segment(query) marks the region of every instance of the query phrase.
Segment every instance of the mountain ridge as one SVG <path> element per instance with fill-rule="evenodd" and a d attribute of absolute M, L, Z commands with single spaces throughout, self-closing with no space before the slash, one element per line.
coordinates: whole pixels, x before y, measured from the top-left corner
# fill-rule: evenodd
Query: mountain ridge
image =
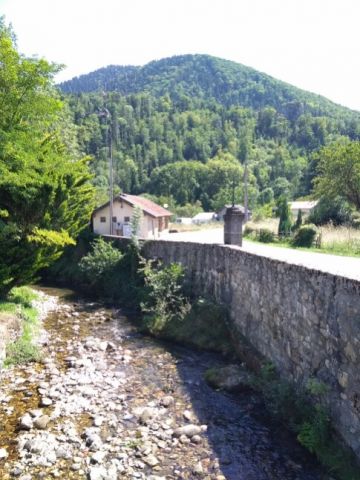
<path fill-rule="evenodd" d="M 269 106 L 284 114 L 289 118 L 289 113 L 283 105 L 284 103 L 301 102 L 304 108 L 300 113 L 309 113 L 316 116 L 323 115 L 334 116 L 340 110 L 360 117 L 360 112 L 332 101 L 322 95 L 304 90 L 253 68 L 230 60 L 203 54 L 185 54 L 154 60 L 142 66 L 130 65 L 110 65 L 57 84 L 61 91 L 70 94 L 117 91 L 125 96 L 142 92 L 147 92 L 156 96 L 170 94 L 171 98 L 176 100 L 183 95 L 188 95 L 207 99 L 212 98 L 226 107 L 237 105 L 253 108 L 257 110 Z M 274 101 L 268 101 L 269 93 Z"/>

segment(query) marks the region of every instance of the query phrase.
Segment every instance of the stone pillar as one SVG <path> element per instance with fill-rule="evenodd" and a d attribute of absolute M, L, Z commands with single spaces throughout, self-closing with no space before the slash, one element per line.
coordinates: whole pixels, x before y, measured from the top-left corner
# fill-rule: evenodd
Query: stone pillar
<path fill-rule="evenodd" d="M 244 212 L 238 207 L 233 206 L 228 208 L 227 207 L 224 217 L 224 242 L 225 244 L 242 246 L 242 227 L 243 221 L 245 217 Z"/>

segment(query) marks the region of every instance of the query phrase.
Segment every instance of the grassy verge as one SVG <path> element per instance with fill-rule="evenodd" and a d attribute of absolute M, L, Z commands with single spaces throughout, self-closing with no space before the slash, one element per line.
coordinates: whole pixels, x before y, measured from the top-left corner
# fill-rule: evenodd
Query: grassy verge
<path fill-rule="evenodd" d="M 21 326 L 21 334 L 16 340 L 7 346 L 7 355 L 3 365 L 7 366 L 40 360 L 40 354 L 39 349 L 34 343 L 34 339 L 38 333 L 39 328 L 38 313 L 36 309 L 32 306 L 32 301 L 38 298 L 35 292 L 27 287 L 19 287 L 12 290 L 5 301 L 0 301 L 0 320 L 1 318 L 1 313 L 14 315 L 19 318 Z"/>
<path fill-rule="evenodd" d="M 321 237 L 321 248 L 310 247 L 312 248 L 295 247 L 285 240 L 277 240 L 267 243 L 267 245 L 306 251 L 313 251 L 313 252 L 330 254 L 342 256 L 359 257 L 360 255 L 360 229 L 351 227 L 341 226 L 326 225 L 317 228 Z M 278 219 L 271 218 L 263 221 L 255 222 L 248 222 L 246 226 L 255 232 L 259 232 L 261 230 L 267 230 L 275 234 L 277 233 Z M 254 234 L 251 233 L 245 236 L 246 240 L 252 241 L 258 243 L 264 243 L 259 241 Z"/>

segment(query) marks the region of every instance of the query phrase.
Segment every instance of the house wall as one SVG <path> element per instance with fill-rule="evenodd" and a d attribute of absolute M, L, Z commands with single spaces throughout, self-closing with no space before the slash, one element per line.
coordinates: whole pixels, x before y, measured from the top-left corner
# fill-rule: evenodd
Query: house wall
<path fill-rule="evenodd" d="M 326 384 L 328 388 L 325 399 L 335 427 L 360 459 L 360 282 L 255 255 L 230 246 L 164 241 L 147 241 L 142 248 L 146 257 L 162 259 L 164 263 L 179 262 L 184 266 L 187 278 L 195 294 L 211 296 L 228 307 L 236 347 L 236 337 L 241 345 L 243 336 L 263 355 L 275 364 L 281 374 L 288 379 L 303 386 L 311 376 Z"/>
<path fill-rule="evenodd" d="M 140 225 L 139 237 L 146 239 L 155 239 L 159 237 L 159 229 L 158 227 L 159 223 L 158 219 L 144 213 Z M 93 216 L 93 223 L 94 233 L 101 235 L 110 235 L 110 230 L 109 213 L 110 207 L 106 205 L 104 208 L 96 212 Z M 113 207 L 113 217 L 116 217 L 117 221 L 123 224 L 125 220 L 125 217 L 129 217 L 130 221 L 133 214 L 134 208 L 126 202 L 115 201 Z M 113 234 L 117 235 L 117 225 L 114 223 L 113 230 Z M 101 223 L 101 217 L 105 217 L 106 221 Z"/>

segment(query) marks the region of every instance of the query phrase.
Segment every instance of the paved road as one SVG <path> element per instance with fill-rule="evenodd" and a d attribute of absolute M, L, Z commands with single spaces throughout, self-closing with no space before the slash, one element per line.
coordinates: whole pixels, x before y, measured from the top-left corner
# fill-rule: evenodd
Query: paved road
<path fill-rule="evenodd" d="M 242 250 L 258 255 L 275 259 L 289 263 L 303 266 L 325 272 L 360 281 L 360 258 L 339 256 L 333 255 L 279 247 L 276 247 L 244 240 Z M 174 233 L 166 235 L 163 239 L 170 240 L 202 243 L 223 244 L 223 229 L 218 228 L 191 232 Z M 233 248 L 241 248 L 239 247 L 230 247 Z"/>

